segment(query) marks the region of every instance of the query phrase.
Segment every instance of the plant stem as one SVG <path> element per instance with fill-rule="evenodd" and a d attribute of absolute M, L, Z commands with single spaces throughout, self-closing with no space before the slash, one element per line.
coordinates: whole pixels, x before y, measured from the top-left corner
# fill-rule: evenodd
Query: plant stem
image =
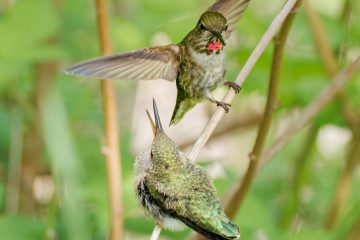
<path fill-rule="evenodd" d="M 268 162 L 289 142 L 292 137 L 304 127 L 324 108 L 326 104 L 330 102 L 344 85 L 348 81 L 353 77 L 353 75 L 359 71 L 360 67 L 360 56 L 359 56 L 351 63 L 331 81 L 327 88 L 324 89 L 299 115 L 300 117 L 294 123 L 290 124 L 289 128 L 275 140 L 273 144 L 262 154 L 260 168 L 264 166 Z"/>
<path fill-rule="evenodd" d="M 316 142 L 316 138 L 320 127 L 316 125 L 312 125 L 308 130 L 306 138 L 299 154 L 295 160 L 295 164 L 293 168 L 293 177 L 288 190 L 291 192 L 289 197 L 288 206 L 285 210 L 283 218 L 282 225 L 287 229 L 292 226 L 294 222 L 294 218 L 301 203 L 301 192 L 303 184 L 306 179 L 306 175 L 308 171 L 308 167 L 311 159 L 312 150 Z"/>
<path fill-rule="evenodd" d="M 24 130 L 22 153 L 20 153 L 22 157 L 21 162 L 21 177 L 19 201 L 19 212 L 30 214 L 35 214 L 41 210 L 41 206 L 37 201 L 33 193 L 33 185 L 37 176 L 45 172 L 49 171 L 48 167 L 42 162 L 44 142 L 40 131 L 41 115 L 42 114 L 40 110 L 42 102 L 53 89 L 54 77 L 58 71 L 57 62 L 49 61 L 36 63 L 34 67 L 36 75 L 33 91 L 31 97 L 27 101 L 28 106 L 31 113 L 31 122 L 26 126 L 26 130 Z"/>
<path fill-rule="evenodd" d="M 287 39 L 293 22 L 295 18 L 295 14 L 298 8 L 301 4 L 300 0 L 295 4 L 291 13 L 286 18 L 279 32 L 275 37 L 275 42 L 272 64 L 267 100 L 264 112 L 264 116 L 260 125 L 254 147 L 250 155 L 250 160 L 248 169 L 244 177 L 240 182 L 241 182 L 235 190 L 231 192 L 230 197 L 225 205 L 225 212 L 231 219 L 235 216 L 243 201 L 255 177 L 259 161 L 259 157 L 262 153 L 265 141 L 271 126 L 272 114 L 278 103 L 277 100 L 278 96 L 279 80 L 280 73 L 284 50 Z"/>
<path fill-rule="evenodd" d="M 158 225 L 156 225 L 154 229 L 150 238 L 150 240 L 157 240 L 159 238 L 161 231 L 161 227 Z"/>
<path fill-rule="evenodd" d="M 347 238 L 346 236 L 346 240 L 357 240 L 360 235 L 360 217 L 358 217 L 358 218 L 351 228 L 349 232 Z"/>
<path fill-rule="evenodd" d="M 118 140 L 119 128 L 117 122 L 116 96 L 114 87 L 112 82 L 108 80 L 103 80 L 101 83 L 101 89 L 103 105 L 104 119 L 104 135 L 105 141 L 102 149 L 106 159 L 108 186 L 108 193 L 110 205 L 110 220 L 111 226 L 109 239 L 114 240 L 118 240 L 123 239 L 124 234 L 123 229 L 123 211 L 121 193 L 121 169 L 119 147 L 119 138 Z M 105 0 L 96 0 L 96 5 L 97 19 L 99 30 L 99 37 L 101 49 L 101 53 L 105 55 L 111 52 L 110 42 L 108 32 L 107 14 Z"/>
<path fill-rule="evenodd" d="M 283 23 L 288 14 L 290 13 L 297 0 L 288 0 L 280 12 L 273 21 L 269 27 L 245 64 L 234 82 L 241 86 L 260 57 L 271 40 L 272 40 L 276 33 Z M 201 134 L 191 150 L 188 156 L 190 161 L 194 162 L 201 150 L 205 145 L 209 138 L 212 133 L 221 120 L 225 113 L 224 108 L 218 107 L 213 115 L 204 128 Z M 224 102 L 231 103 L 235 95 L 234 90 L 230 89 L 229 90 L 223 99 Z"/>
<path fill-rule="evenodd" d="M 320 18 L 316 12 L 313 9 L 308 1 L 304 1 L 304 7 L 306 15 L 310 24 L 309 25 L 311 31 L 315 42 L 316 48 L 319 53 L 321 61 L 322 61 L 327 73 L 331 78 L 335 77 L 339 70 L 335 55 L 331 49 L 330 45 Z M 359 118 L 354 108 L 345 94 L 342 90 L 337 94 L 337 98 L 341 105 L 343 115 L 348 124 L 350 128 L 356 127 Z"/>
<path fill-rule="evenodd" d="M 240 129 L 246 129 L 251 127 L 255 127 L 261 120 L 262 118 L 262 114 L 258 112 L 255 112 L 237 119 L 232 120 L 225 124 L 220 129 L 216 129 L 212 135 L 210 136 L 209 140 L 214 139 L 216 138 Z M 184 143 L 179 146 L 180 149 L 185 149 L 189 147 L 195 143 L 196 139 L 192 139 Z"/>
<path fill-rule="evenodd" d="M 352 167 L 355 167 L 355 158 L 358 157 L 356 153 L 356 145 L 360 145 L 358 142 L 360 137 L 358 131 L 360 120 L 359 114 L 352 105 L 343 91 L 340 91 L 337 96 L 342 108 L 343 115 L 354 136 L 353 137 L 352 147 L 345 167 L 342 173 L 332 204 L 325 222 L 325 226 L 328 230 L 332 230 L 335 226 L 339 213 L 348 196 L 348 189 L 351 182 L 351 178 L 353 171 Z M 338 73 L 338 67 L 335 55 L 331 49 L 330 45 L 320 18 L 316 12 L 312 8 L 310 4 L 306 1 L 305 8 L 307 16 L 310 23 L 310 28 L 313 34 L 316 46 L 319 52 L 322 61 L 325 67 L 327 72 L 331 77 Z M 350 15 L 350 5 L 349 1 L 346 1 L 343 17 L 343 21 L 347 22 Z"/>
<path fill-rule="evenodd" d="M 10 142 L 8 171 L 7 175 L 6 198 L 6 204 L 5 209 L 7 214 L 17 214 L 19 206 L 20 192 L 21 174 L 21 162 L 23 150 L 24 131 L 23 122 L 23 113 L 18 110 L 19 109 L 14 108 L 11 112 L 12 121 L 11 128 L 11 135 Z"/>
<path fill-rule="evenodd" d="M 240 87 L 252 69 L 274 36 L 285 20 L 285 19 L 292 10 L 297 1 L 298 0 L 288 0 L 278 15 L 277 15 L 268 28 L 245 64 L 238 75 L 235 81 Z M 213 115 L 204 128 L 201 134 L 194 145 L 189 154 L 188 157 L 191 162 L 194 162 L 201 150 L 205 145 L 208 140 L 216 127 L 220 122 L 225 113 L 224 109 L 222 107 L 218 107 Z M 233 89 L 229 89 L 229 90 L 223 99 L 224 102 L 231 103 L 235 96 L 235 92 Z"/>
<path fill-rule="evenodd" d="M 261 153 L 262 147 L 265 139 L 270 127 L 272 112 L 276 105 L 277 99 L 278 80 L 284 46 L 293 20 L 294 14 L 289 14 L 296 12 L 292 11 L 301 1 L 288 1 L 278 15 L 274 20 L 264 35 L 239 74 L 235 82 L 240 85 L 241 85 L 257 61 L 264 50 L 281 26 L 283 26 L 275 39 L 275 47 L 273 59 L 273 64 L 270 79 L 268 98 L 263 117 L 260 126 L 256 142 L 251 157 L 249 168 L 245 175 L 243 182 L 239 184 L 237 183 L 232 192 L 225 205 L 225 213 L 231 218 L 233 218 L 237 212 L 248 190 L 255 175 L 258 161 L 257 158 Z M 194 146 L 189 155 L 190 160 L 194 160 L 223 116 L 224 112 L 219 110 L 219 107 L 205 128 L 202 134 Z M 234 97 L 234 92 L 230 90 L 224 98 L 225 102 L 230 102 Z M 204 238 L 198 234 L 191 237 L 192 240 L 200 240 Z"/>
<path fill-rule="evenodd" d="M 341 174 L 331 206 L 327 217 L 325 221 L 325 227 L 329 230 L 333 230 L 336 224 L 338 217 L 339 213 L 341 210 L 348 197 L 351 184 L 352 177 L 360 158 L 360 124 L 358 130 L 354 132 L 350 153 L 344 169 Z"/>

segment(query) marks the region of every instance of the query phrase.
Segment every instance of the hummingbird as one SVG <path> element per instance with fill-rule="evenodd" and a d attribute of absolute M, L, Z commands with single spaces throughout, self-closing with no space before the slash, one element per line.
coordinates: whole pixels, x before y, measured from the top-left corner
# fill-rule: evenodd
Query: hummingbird
<path fill-rule="evenodd" d="M 70 66 L 64 72 L 72 75 L 102 79 L 125 80 L 150 80 L 161 79 L 171 81 L 176 81 L 177 91 L 177 97 L 171 120 L 170 125 L 177 123 L 187 112 L 203 99 L 207 99 L 219 106 L 223 107 L 227 113 L 231 104 L 216 100 L 210 93 L 222 84 L 234 89 L 237 94 L 240 90 L 240 86 L 233 82 L 225 81 L 225 66 L 224 62 L 226 46 L 226 41 L 234 29 L 236 24 L 249 4 L 249 0 L 216 0 L 201 16 L 193 30 L 192 29 L 180 43 L 147 48 L 125 53 L 120 53 L 94 59 Z"/>
<path fill-rule="evenodd" d="M 216 196 L 216 191 L 210 180 L 207 172 L 201 167 L 192 163 L 178 147 L 166 134 L 163 129 L 157 108 L 155 100 L 153 100 L 153 107 L 155 123 L 147 110 L 154 137 L 151 148 L 144 151 L 138 155 L 135 161 L 135 182 L 137 199 L 145 210 L 156 222 L 160 227 L 171 230 L 176 231 L 182 230 L 186 225 L 208 239 L 221 240 L 238 239 L 240 236 L 239 228 L 227 217 L 222 208 L 219 200 Z"/>

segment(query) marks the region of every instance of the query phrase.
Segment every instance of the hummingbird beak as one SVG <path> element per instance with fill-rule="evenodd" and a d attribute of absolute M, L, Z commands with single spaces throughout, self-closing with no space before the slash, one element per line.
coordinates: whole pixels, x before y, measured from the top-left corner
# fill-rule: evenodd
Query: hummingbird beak
<path fill-rule="evenodd" d="M 223 45 L 224 47 L 226 44 L 221 34 L 222 33 L 216 32 L 212 32 L 214 36 L 218 38 Z"/>
<path fill-rule="evenodd" d="M 162 125 L 161 122 L 158 111 L 157 106 L 154 98 L 153 101 L 153 108 L 154 112 L 155 124 L 155 128 L 156 130 L 155 135 L 159 132 L 163 131 Z"/>
<path fill-rule="evenodd" d="M 148 110 L 146 108 L 146 112 L 149 119 L 153 134 L 154 138 L 156 134 L 156 129 L 154 121 L 151 116 Z"/>

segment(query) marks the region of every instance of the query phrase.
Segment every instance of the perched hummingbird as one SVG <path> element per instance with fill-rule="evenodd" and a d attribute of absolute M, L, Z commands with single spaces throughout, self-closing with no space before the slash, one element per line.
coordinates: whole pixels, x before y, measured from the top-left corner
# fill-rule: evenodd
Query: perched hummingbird
<path fill-rule="evenodd" d="M 136 190 L 137 198 L 148 214 L 152 216 L 156 222 L 160 227 L 172 230 L 181 230 L 186 225 L 205 237 L 209 239 L 220 240 L 238 239 L 240 235 L 238 227 L 232 223 L 228 217 L 224 213 L 218 198 L 216 197 L 214 187 L 210 181 L 207 172 L 199 166 L 190 162 L 177 146 L 165 133 L 162 127 L 156 104 L 154 99 L 153 105 L 155 124 L 148 111 L 147 113 L 153 130 L 154 138 L 151 148 L 139 154 L 136 159 L 135 164 L 135 172 Z"/>
<path fill-rule="evenodd" d="M 247 7 L 250 0 L 217 0 L 214 4 L 207 9 L 201 16 L 195 27 L 180 43 L 148 48 L 126 53 L 116 54 L 98 58 L 71 66 L 65 70 L 66 73 L 74 75 L 104 79 L 137 80 L 145 80 L 162 79 L 170 81 L 176 80 L 177 90 L 177 98 L 170 125 L 179 121 L 184 115 L 189 110 L 204 98 L 224 108 L 227 113 L 229 109 L 230 104 L 216 100 L 212 97 L 211 92 L 219 86 L 224 84 L 239 92 L 240 88 L 237 84 L 225 81 L 225 69 L 224 62 L 226 41 L 244 11 Z"/>

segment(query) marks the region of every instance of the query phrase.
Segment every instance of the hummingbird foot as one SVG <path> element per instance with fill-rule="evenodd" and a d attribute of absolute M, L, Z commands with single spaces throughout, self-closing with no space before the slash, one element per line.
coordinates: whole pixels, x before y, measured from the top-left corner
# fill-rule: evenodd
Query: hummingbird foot
<path fill-rule="evenodd" d="M 241 89 L 241 88 L 238 84 L 234 82 L 226 81 L 224 84 L 224 85 L 230 87 L 228 88 L 232 88 L 235 92 L 235 93 L 239 93 Z"/>
<path fill-rule="evenodd" d="M 229 110 L 229 107 L 231 107 L 231 104 L 224 102 L 219 101 L 215 101 L 215 104 L 216 102 L 217 106 L 221 106 L 225 111 L 227 114 Z"/>

